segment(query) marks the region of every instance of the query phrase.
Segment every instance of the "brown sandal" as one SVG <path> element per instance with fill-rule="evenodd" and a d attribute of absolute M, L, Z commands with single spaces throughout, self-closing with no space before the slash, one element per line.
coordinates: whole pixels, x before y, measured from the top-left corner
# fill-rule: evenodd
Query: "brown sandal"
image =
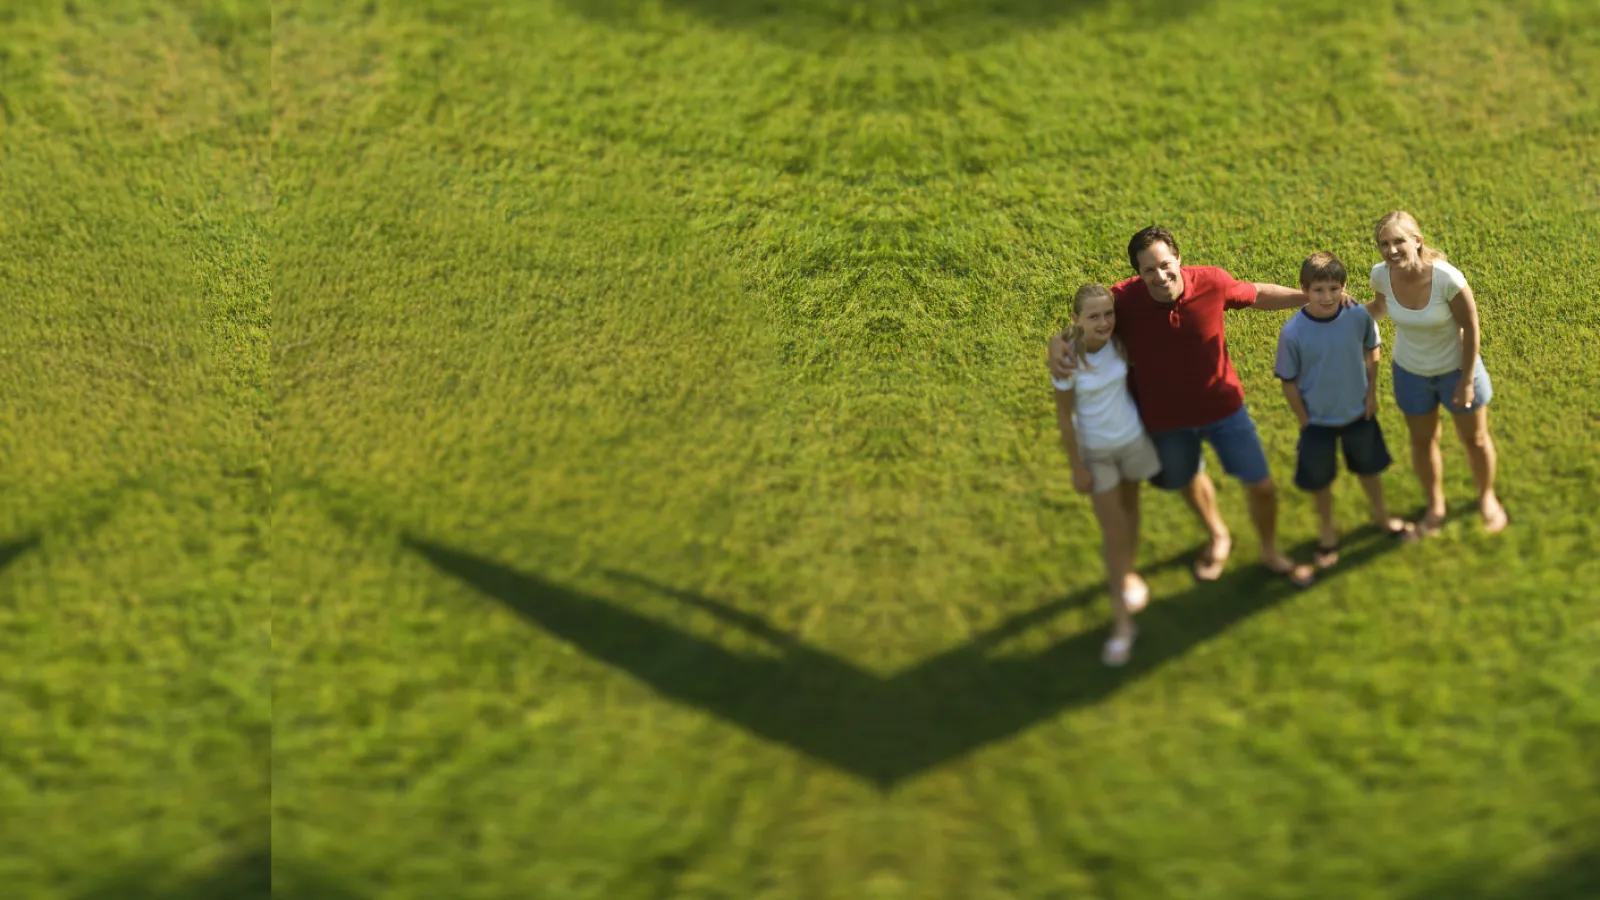
<path fill-rule="evenodd" d="M 1317 568 L 1330 568 L 1338 562 L 1339 556 L 1339 542 L 1335 541 L 1330 545 L 1319 541 L 1315 549 L 1314 564 Z"/>

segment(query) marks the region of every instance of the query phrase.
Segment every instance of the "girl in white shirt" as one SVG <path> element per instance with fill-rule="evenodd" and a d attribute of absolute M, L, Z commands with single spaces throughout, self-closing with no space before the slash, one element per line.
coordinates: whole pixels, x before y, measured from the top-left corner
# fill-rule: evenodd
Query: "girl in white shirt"
<path fill-rule="evenodd" d="M 1127 385 L 1128 369 L 1126 351 L 1114 333 L 1115 313 L 1111 292 L 1097 283 L 1080 287 L 1073 301 L 1073 323 L 1066 335 L 1081 366 L 1066 380 L 1053 379 L 1062 444 L 1072 464 L 1074 489 L 1089 495 L 1103 535 L 1103 556 L 1113 600 L 1115 620 L 1102 657 L 1107 665 L 1120 666 L 1128 660 L 1136 631 L 1130 616 L 1147 604 L 1149 588 L 1134 569 L 1139 529 L 1139 482 L 1154 477 L 1161 469 L 1155 447 L 1147 435 Z"/>
<path fill-rule="evenodd" d="M 1425 244 L 1415 219 L 1405 211 L 1392 211 L 1377 222 L 1375 240 L 1384 260 L 1372 268 L 1371 281 L 1376 297 L 1366 307 L 1375 319 L 1390 318 L 1396 324 L 1391 365 L 1396 403 L 1407 419 L 1414 468 L 1427 499 L 1427 510 L 1416 526 L 1419 536 L 1438 532 L 1447 512 L 1442 485 L 1442 458 L 1439 445 L 1439 406 L 1449 408 L 1457 435 L 1465 448 L 1479 494 L 1479 505 L 1485 527 L 1491 534 L 1504 528 L 1509 520 L 1494 490 L 1496 451 L 1488 429 L 1488 408 L 1493 388 L 1480 354 L 1479 316 L 1471 289 L 1461 272 L 1446 261 L 1443 254 Z"/>

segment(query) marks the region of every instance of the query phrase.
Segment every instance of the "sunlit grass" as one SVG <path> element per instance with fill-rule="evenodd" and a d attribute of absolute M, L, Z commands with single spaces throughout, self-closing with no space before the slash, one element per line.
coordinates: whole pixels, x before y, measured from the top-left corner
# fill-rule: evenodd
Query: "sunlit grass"
<path fill-rule="evenodd" d="M 248 892 L 265 840 L 269 721 L 275 887 L 282 896 L 384 898 L 1251 897 L 1574 898 L 1592 896 L 1600 823 L 1600 631 L 1596 630 L 1600 385 L 1596 18 L 1583 7 L 1530 0 L 1361 8 L 1328 2 L 740 4 L 711 1 L 274 3 L 270 27 L 245 5 L 133 3 L 0 16 L 5 131 L 0 133 L 0 286 L 12 317 L 0 334 L 2 483 L 0 881 L 33 898 Z M 1071 488 L 1055 434 L 1042 346 L 1079 282 L 1123 278 L 1126 236 L 1155 220 L 1178 232 L 1186 261 L 1288 284 L 1309 251 L 1329 248 L 1364 273 L 1376 216 L 1407 207 L 1473 282 L 1481 307 L 1510 532 L 1491 539 L 1477 529 L 1464 455 L 1446 440 L 1447 491 L 1458 513 L 1439 540 L 1403 549 L 1355 534 L 1343 567 L 1303 594 L 1257 572 L 1241 492 L 1225 483 L 1221 503 L 1240 540 L 1224 582 L 1196 589 L 1184 568 L 1200 534 L 1175 497 L 1147 494 L 1145 555 L 1155 596 L 1131 670 L 1108 674 L 1096 660 L 1107 617 L 1091 512 Z M 1294 433 L 1269 367 L 1282 314 L 1230 313 L 1230 345 L 1284 492 L 1283 535 L 1303 552 L 1313 533 L 1310 503 L 1287 487 Z M 1386 484 L 1399 509 L 1419 503 L 1384 374 L 1382 421 L 1400 460 Z M 1340 520 L 1362 522 L 1360 491 L 1339 483 Z"/>

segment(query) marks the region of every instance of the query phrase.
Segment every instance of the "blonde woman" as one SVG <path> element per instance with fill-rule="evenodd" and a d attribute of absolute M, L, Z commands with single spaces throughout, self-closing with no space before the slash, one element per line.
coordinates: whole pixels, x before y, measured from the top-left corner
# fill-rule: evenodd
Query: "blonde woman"
<path fill-rule="evenodd" d="M 1080 366 L 1067 378 L 1053 378 L 1061 440 L 1072 466 L 1074 490 L 1089 495 L 1103 536 L 1103 558 L 1113 602 L 1114 625 L 1101 659 L 1109 667 L 1127 663 L 1136 633 L 1131 616 L 1148 602 L 1149 588 L 1134 569 L 1139 532 L 1139 483 L 1158 474 L 1161 467 L 1154 445 L 1145 430 L 1127 384 L 1129 371 L 1125 347 L 1114 334 L 1116 315 L 1111 291 L 1099 284 L 1088 284 L 1078 289 L 1073 302 L 1073 323 L 1064 334 Z"/>
<path fill-rule="evenodd" d="M 1416 219 L 1405 211 L 1391 211 L 1378 221 L 1373 236 L 1383 259 L 1370 270 L 1375 299 L 1366 306 L 1374 319 L 1390 318 L 1396 326 L 1391 366 L 1395 401 L 1407 420 L 1413 466 L 1426 498 L 1426 511 L 1416 527 L 1419 537 L 1438 533 L 1448 510 L 1442 486 L 1439 407 L 1449 409 L 1457 435 L 1465 449 L 1479 495 L 1479 505 L 1485 529 L 1492 534 L 1505 528 L 1509 519 L 1494 490 L 1496 451 L 1489 431 L 1488 406 L 1492 397 L 1492 384 L 1480 354 L 1480 326 L 1474 295 L 1464 275 L 1424 240 Z"/>

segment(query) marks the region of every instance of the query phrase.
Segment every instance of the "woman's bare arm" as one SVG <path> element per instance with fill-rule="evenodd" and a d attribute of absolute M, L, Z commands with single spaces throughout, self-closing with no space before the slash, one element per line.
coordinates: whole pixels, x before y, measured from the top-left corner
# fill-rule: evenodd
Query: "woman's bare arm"
<path fill-rule="evenodd" d="M 1388 299 L 1386 295 L 1380 292 L 1375 292 L 1375 299 L 1364 305 L 1367 311 L 1375 321 L 1380 321 L 1388 315 L 1387 305 Z"/>
<path fill-rule="evenodd" d="M 1480 324 L 1474 296 L 1470 286 L 1465 286 L 1450 300 L 1450 309 L 1462 332 L 1461 370 L 1464 378 L 1470 379 L 1480 351 Z"/>

